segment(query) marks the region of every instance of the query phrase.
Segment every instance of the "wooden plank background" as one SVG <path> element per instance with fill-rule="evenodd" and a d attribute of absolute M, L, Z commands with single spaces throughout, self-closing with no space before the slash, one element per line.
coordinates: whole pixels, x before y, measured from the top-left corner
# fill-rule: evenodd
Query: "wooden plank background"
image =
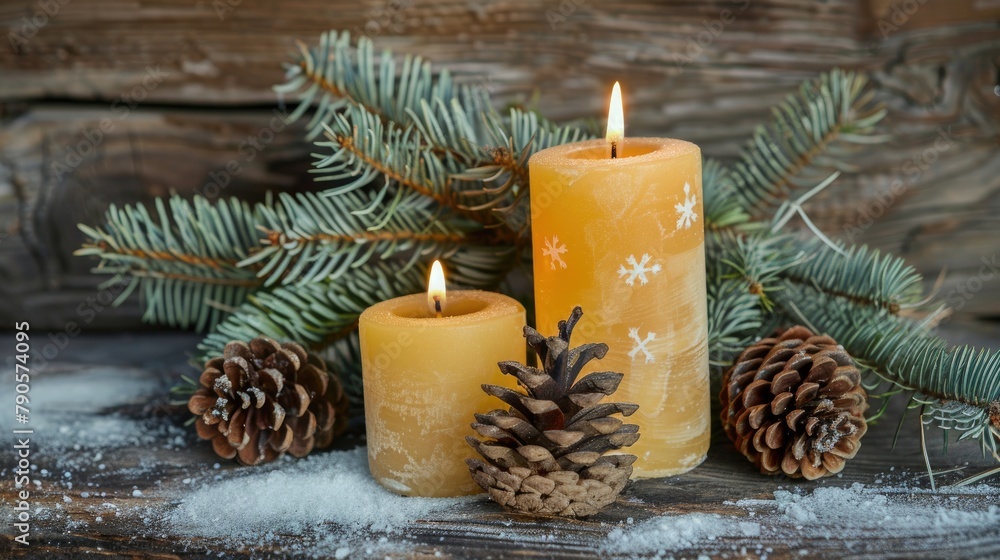
<path fill-rule="evenodd" d="M 779 0 L 629 0 L 620 2 L 505 0 L 300 0 L 278 3 L 259 0 L 200 0 L 193 2 L 106 0 L 11 0 L 0 4 L 0 27 L 7 36 L 0 57 L 0 319 L 31 318 L 39 328 L 58 328 L 80 316 L 79 305 L 99 293 L 88 261 L 69 256 L 82 239 L 74 224 L 96 222 L 107 203 L 140 201 L 171 192 L 190 194 L 204 189 L 234 160 L 242 167 L 222 192 L 254 197 L 269 189 L 312 188 L 306 173 L 309 149 L 298 127 L 284 127 L 252 157 L 241 148 L 248 137 L 266 135 L 278 101 L 272 90 L 297 39 L 312 43 L 321 31 L 333 28 L 359 31 L 398 51 L 424 55 L 491 90 L 500 102 L 533 103 L 556 120 L 602 116 L 609 83 L 620 78 L 626 88 L 628 133 L 680 137 L 697 142 L 709 156 L 732 157 L 770 108 L 805 79 L 836 66 L 867 70 L 890 113 L 884 127 L 895 136 L 889 144 L 854 154 L 847 160 L 858 172 L 842 177 L 809 211 L 829 233 L 902 253 L 931 279 L 948 271 L 937 295 L 967 319 L 1000 317 L 1000 277 L 980 275 L 984 262 L 1000 257 L 1000 3 L 987 1 Z M 134 301 L 118 309 L 103 309 L 88 327 L 137 327 L 138 304 Z M 943 133 L 951 140 L 946 149 L 933 147 Z"/>

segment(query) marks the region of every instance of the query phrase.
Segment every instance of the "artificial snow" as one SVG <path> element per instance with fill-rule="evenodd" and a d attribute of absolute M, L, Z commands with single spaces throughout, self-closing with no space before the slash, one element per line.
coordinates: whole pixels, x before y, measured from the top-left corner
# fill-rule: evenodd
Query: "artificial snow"
<path fill-rule="evenodd" d="M 855 482 L 850 488 L 823 487 L 805 495 L 779 490 L 774 493 L 776 510 L 789 522 L 803 527 L 811 538 L 843 538 L 844 534 L 881 531 L 884 536 L 937 536 L 946 537 L 958 530 L 974 530 L 978 528 L 989 528 L 1000 522 L 1000 509 L 995 505 L 976 511 L 949 507 L 947 503 L 958 497 L 945 494 L 934 495 L 933 505 L 913 503 L 912 491 L 889 488 L 872 488 Z M 983 492 L 981 487 L 972 491 Z"/>
<path fill-rule="evenodd" d="M 300 460 L 287 459 L 266 467 L 245 470 L 222 481 L 214 481 L 196 488 L 166 519 L 176 533 L 192 536 L 229 539 L 236 543 L 273 541 L 279 535 L 297 534 L 312 543 L 306 550 L 326 544 L 335 557 L 345 557 L 350 551 L 375 537 L 387 535 L 401 536 L 406 528 L 417 521 L 478 498 L 431 499 L 399 496 L 380 487 L 370 475 L 365 447 L 348 451 L 319 453 Z"/>
<path fill-rule="evenodd" d="M 652 555 L 657 558 L 672 558 L 677 551 L 709 551 L 724 556 L 745 555 L 747 549 L 760 557 L 773 551 L 755 548 L 754 537 L 783 535 L 802 542 L 844 541 L 848 549 L 883 540 L 919 536 L 927 542 L 956 542 L 956 536 L 984 534 L 995 529 L 1000 520 L 1000 507 L 976 498 L 1000 496 L 1000 489 L 987 485 L 955 489 L 936 494 L 904 486 L 890 487 L 870 487 L 856 483 L 847 488 L 800 486 L 793 491 L 775 490 L 773 499 L 746 499 L 724 504 L 742 511 L 733 515 L 693 513 L 659 516 L 634 524 L 623 524 L 609 533 L 602 551 L 610 556 Z M 959 510 L 953 502 L 963 497 L 975 502 L 975 509 L 967 503 Z"/>
<path fill-rule="evenodd" d="M 760 523 L 743 521 L 714 514 L 691 513 L 682 515 L 656 517 L 641 523 L 634 527 L 616 528 L 609 533 L 604 551 L 610 554 L 648 553 L 662 551 L 700 548 L 722 537 L 731 536 L 753 537 L 761 534 Z"/>

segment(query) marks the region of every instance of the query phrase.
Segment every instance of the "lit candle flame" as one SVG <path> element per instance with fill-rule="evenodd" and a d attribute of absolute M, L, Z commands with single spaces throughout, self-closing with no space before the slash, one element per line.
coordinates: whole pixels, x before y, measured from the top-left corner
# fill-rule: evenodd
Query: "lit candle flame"
<path fill-rule="evenodd" d="M 446 300 L 446 287 L 444 274 L 442 266 L 439 260 L 434 260 L 429 277 L 427 295 L 427 300 L 429 311 L 437 317 L 441 317 Z"/>
<path fill-rule="evenodd" d="M 606 140 L 612 147 L 612 157 L 616 157 L 617 144 L 622 141 L 624 134 L 624 121 L 621 91 L 619 83 L 616 81 L 613 88 L 610 102 L 606 135 Z"/>

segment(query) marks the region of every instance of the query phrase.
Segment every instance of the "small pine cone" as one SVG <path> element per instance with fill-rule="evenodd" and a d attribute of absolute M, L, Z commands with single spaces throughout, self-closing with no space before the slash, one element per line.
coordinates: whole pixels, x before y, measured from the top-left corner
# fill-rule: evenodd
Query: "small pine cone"
<path fill-rule="evenodd" d="M 498 365 L 504 374 L 515 376 L 524 392 L 484 384 L 483 391 L 505 402 L 510 408 L 477 415 L 473 428 L 484 440 L 469 436 L 466 440 L 483 458 L 466 459 L 473 478 L 495 501 L 507 509 L 521 513 L 586 517 L 613 503 L 629 481 L 636 456 L 628 454 L 605 454 L 631 445 L 639 439 L 638 425 L 627 424 L 616 415 L 629 416 L 639 408 L 636 404 L 600 402 L 616 391 L 624 375 L 614 372 L 595 372 L 576 379 L 586 364 L 605 355 L 608 349 L 606 344 L 588 344 L 571 349 L 569 345 L 572 331 L 583 311 L 577 306 L 568 320 L 559 323 L 559 336 L 544 337 L 530 327 L 524 327 L 525 337 L 537 354 L 541 369 L 516 362 L 502 362 Z"/>
<path fill-rule="evenodd" d="M 566 455 L 557 459 L 545 448 L 537 446 L 523 446 L 514 450 L 503 448 L 512 454 L 499 461 L 494 457 L 488 457 L 498 448 L 472 442 L 470 436 L 470 443 L 495 464 L 490 464 L 478 459 L 468 459 L 467 462 L 477 484 L 486 490 L 493 501 L 510 510 L 522 513 L 576 517 L 586 517 L 596 514 L 599 510 L 615 501 L 629 481 L 636 456 L 628 454 L 602 456 L 599 452 L 580 452 Z M 496 464 L 521 466 L 510 466 L 505 469 L 497 468 Z M 554 465 L 556 470 L 546 470 Z"/>
<path fill-rule="evenodd" d="M 208 360 L 199 381 L 200 386 L 189 400 L 188 409 L 199 418 L 195 423 L 199 437 L 212 441 L 215 452 L 225 459 L 236 458 L 242 464 L 255 465 L 275 460 L 286 452 L 296 457 L 303 457 L 316 448 L 327 448 L 335 437 L 346 429 L 348 416 L 348 400 L 337 377 L 328 371 L 323 360 L 294 343 L 278 343 L 266 337 L 259 337 L 248 343 L 234 341 L 226 344 L 223 357 Z"/>
<path fill-rule="evenodd" d="M 841 472 L 847 459 L 853 458 L 860 447 L 860 440 L 867 430 L 864 414 L 868 406 L 866 393 L 860 383 L 860 374 L 850 355 L 830 337 L 815 335 L 805 327 L 797 326 L 786 331 L 777 338 L 766 338 L 747 348 L 724 375 L 721 397 L 723 427 L 735 446 L 765 474 L 783 473 L 792 478 L 804 477 L 811 480 Z"/>

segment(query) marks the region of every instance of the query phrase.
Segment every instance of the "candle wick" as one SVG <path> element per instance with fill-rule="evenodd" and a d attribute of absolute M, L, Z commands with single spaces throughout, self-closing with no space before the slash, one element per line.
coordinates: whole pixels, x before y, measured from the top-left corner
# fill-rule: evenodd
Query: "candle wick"
<path fill-rule="evenodd" d="M 442 318 L 442 307 L 441 300 L 440 296 L 434 296 L 434 300 L 435 308 L 436 318 Z"/>
<path fill-rule="evenodd" d="M 614 142 L 611 142 L 611 158 L 616 160 L 617 156 L 617 142 L 612 141 Z"/>

